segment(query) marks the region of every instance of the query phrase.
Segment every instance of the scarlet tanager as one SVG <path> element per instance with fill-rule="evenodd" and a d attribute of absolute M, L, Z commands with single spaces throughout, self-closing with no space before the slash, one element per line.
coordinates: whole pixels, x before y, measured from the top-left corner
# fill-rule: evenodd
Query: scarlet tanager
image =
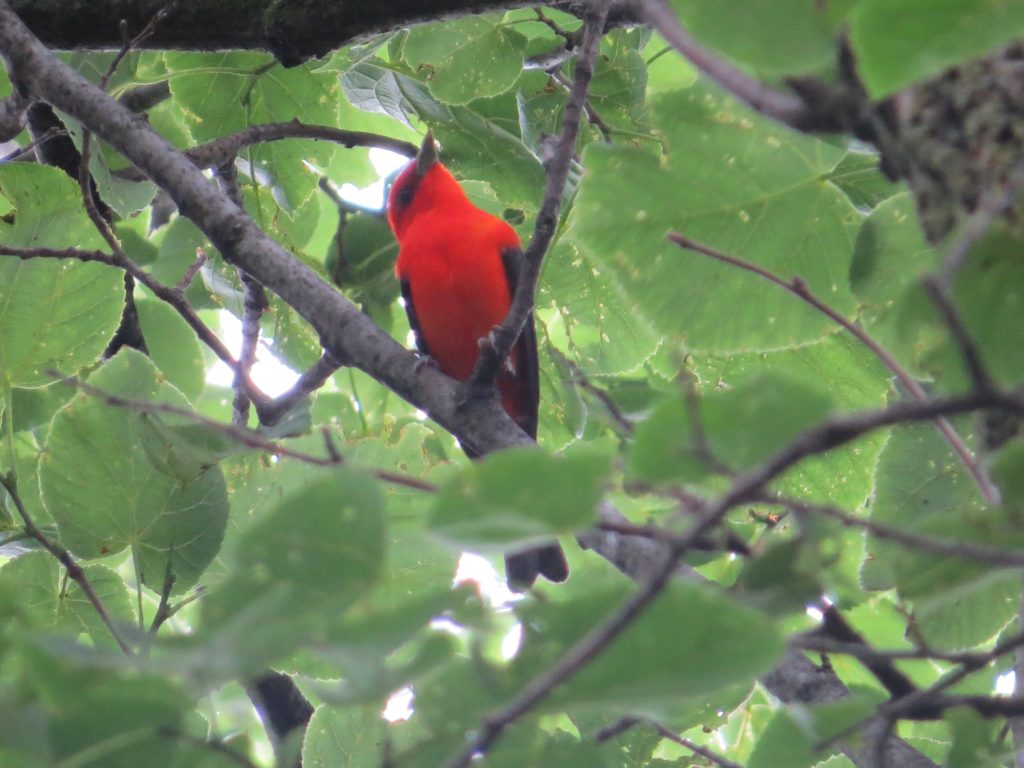
<path fill-rule="evenodd" d="M 479 354 L 479 342 L 505 319 L 517 283 L 523 257 L 519 237 L 508 223 L 474 206 L 448 169 L 438 161 L 435 142 L 428 132 L 416 158 L 399 175 L 391 188 L 387 206 L 388 220 L 400 247 L 395 271 L 418 348 L 452 378 L 463 381 L 471 375 Z M 536 438 L 539 400 L 538 358 L 534 323 L 531 315 L 496 380 L 505 412 L 529 435 Z M 505 555 L 506 579 L 511 589 L 529 589 L 539 574 L 556 583 L 567 579 L 568 568 L 564 553 L 557 542 Z"/>

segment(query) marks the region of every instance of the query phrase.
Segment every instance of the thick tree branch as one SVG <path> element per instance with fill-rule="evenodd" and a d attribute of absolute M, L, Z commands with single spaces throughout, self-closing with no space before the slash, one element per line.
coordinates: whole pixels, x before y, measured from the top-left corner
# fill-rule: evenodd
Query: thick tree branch
<path fill-rule="evenodd" d="M 154 49 L 197 50 L 254 49 L 269 51 L 288 66 L 325 54 L 356 38 L 459 12 L 478 12 L 527 4 L 510 0 L 418 0 L 406 3 L 384 3 L 371 0 L 250 0 L 234 12 L 226 12 L 223 0 L 181 0 L 143 47 Z M 15 0 L 10 4 L 31 30 L 49 47 L 68 50 L 95 49 L 117 49 L 122 44 L 115 21 L 125 19 L 129 32 L 140 30 L 167 4 L 165 0 L 91 0 L 72 4 L 34 0 Z"/>

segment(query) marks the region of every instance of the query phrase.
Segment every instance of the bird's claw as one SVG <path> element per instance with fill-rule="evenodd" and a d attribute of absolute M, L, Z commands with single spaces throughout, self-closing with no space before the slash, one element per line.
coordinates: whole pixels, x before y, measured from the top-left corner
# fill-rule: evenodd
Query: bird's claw
<path fill-rule="evenodd" d="M 439 365 L 435 359 L 429 355 L 425 354 L 420 354 L 419 358 L 414 365 L 414 373 L 419 374 L 423 369 L 428 368 L 439 369 Z"/>

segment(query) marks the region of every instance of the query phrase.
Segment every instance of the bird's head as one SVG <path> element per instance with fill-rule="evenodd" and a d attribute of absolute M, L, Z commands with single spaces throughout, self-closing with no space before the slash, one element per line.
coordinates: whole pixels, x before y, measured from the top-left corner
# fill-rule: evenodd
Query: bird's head
<path fill-rule="evenodd" d="M 430 131 L 425 137 L 415 159 L 406 166 L 393 183 L 388 197 L 387 208 L 388 221 L 397 238 L 401 240 L 411 221 L 418 215 L 436 206 L 448 205 L 465 200 L 465 195 L 458 183 L 444 165 L 438 161 L 437 146 Z"/>

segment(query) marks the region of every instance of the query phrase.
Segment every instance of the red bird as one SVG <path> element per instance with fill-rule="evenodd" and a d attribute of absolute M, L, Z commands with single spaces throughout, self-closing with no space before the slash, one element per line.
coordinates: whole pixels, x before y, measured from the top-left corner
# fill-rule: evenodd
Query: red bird
<path fill-rule="evenodd" d="M 427 133 L 416 159 L 399 174 L 391 189 L 387 206 L 388 220 L 400 247 L 395 271 L 419 351 L 433 359 L 444 373 L 462 382 L 471 375 L 479 354 L 479 341 L 505 320 L 517 282 L 523 257 L 519 237 L 508 223 L 474 206 L 448 169 L 438 161 L 435 140 Z M 496 379 L 505 411 L 530 436 L 536 439 L 539 398 L 538 355 L 532 314 Z M 556 543 L 508 554 L 505 558 L 507 582 L 512 589 L 528 589 L 539 574 L 556 583 L 567 579 L 568 567 L 562 548 Z"/>

